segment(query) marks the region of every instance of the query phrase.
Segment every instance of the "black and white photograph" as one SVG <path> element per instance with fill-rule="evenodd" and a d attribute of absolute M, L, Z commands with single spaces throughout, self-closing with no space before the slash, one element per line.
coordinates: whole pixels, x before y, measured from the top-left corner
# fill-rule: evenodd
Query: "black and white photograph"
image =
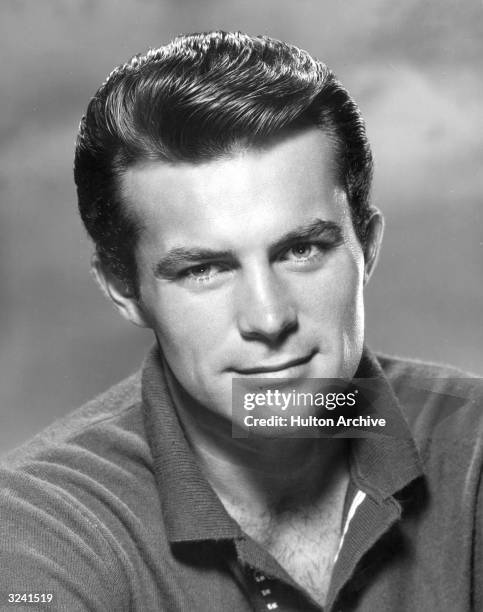
<path fill-rule="evenodd" d="M 168 612 L 479 612 L 483 607 L 483 6 L 482 0 L 396 3 L 387 0 L 274 2 L 195 0 L 8 0 L 1 4 L 0 212 L 0 610 Z"/>

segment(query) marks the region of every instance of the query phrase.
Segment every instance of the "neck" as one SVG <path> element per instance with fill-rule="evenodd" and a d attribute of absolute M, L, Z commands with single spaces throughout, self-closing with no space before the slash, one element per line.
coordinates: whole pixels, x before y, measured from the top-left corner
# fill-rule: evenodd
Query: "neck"
<path fill-rule="evenodd" d="M 200 407 L 179 385 L 170 370 L 166 366 L 168 385 L 187 439 L 207 479 L 225 505 L 251 507 L 254 513 L 269 513 L 273 515 L 295 505 L 302 508 L 317 503 L 322 503 L 325 497 L 329 504 L 336 490 L 340 488 L 340 483 L 347 480 L 347 440 L 331 438 L 268 438 L 257 436 L 242 438 L 233 438 L 231 421 Z"/>

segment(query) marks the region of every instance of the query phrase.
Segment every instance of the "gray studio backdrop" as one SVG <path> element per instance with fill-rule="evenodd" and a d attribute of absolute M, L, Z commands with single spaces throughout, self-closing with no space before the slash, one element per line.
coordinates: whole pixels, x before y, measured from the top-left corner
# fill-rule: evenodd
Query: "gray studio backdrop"
<path fill-rule="evenodd" d="M 99 292 L 89 274 L 90 246 L 77 217 L 72 172 L 73 147 L 77 125 L 90 96 L 115 65 L 150 46 L 158 46 L 178 33 L 220 28 L 267 34 L 296 43 L 328 63 L 359 102 L 365 116 L 376 159 L 374 200 L 387 216 L 386 238 L 378 270 L 367 290 L 369 343 L 376 349 L 438 361 L 446 361 L 483 375 L 483 229 L 482 207 L 483 67 L 483 5 L 481 0 L 423 1 L 359 0 L 355 2 L 320 0 L 263 0 L 83 1 L 77 0 L 39 1 L 3 0 L 0 9 L 1 84 L 0 89 L 0 304 L 1 326 L 0 379 L 0 453 L 137 368 L 152 336 L 123 322 Z"/>

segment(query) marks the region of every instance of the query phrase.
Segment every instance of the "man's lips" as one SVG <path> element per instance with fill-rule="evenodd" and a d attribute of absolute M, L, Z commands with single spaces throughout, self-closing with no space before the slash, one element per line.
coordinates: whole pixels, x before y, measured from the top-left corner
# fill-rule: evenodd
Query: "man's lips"
<path fill-rule="evenodd" d="M 303 357 L 291 359 L 273 364 L 262 364 L 249 368 L 235 368 L 234 370 L 237 374 L 249 376 L 256 376 L 260 374 L 278 372 L 294 367 L 308 363 L 313 357 L 315 355 L 315 351 Z"/>

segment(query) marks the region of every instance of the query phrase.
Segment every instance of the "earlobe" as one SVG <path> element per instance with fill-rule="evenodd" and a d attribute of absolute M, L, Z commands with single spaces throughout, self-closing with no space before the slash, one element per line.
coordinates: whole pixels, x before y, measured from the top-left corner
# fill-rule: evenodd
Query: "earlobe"
<path fill-rule="evenodd" d="M 377 261 L 382 241 L 384 229 L 384 219 L 381 213 L 378 209 L 375 208 L 368 222 L 366 232 L 366 241 L 364 251 L 365 268 L 364 277 L 364 285 L 368 282 L 376 266 Z"/>
<path fill-rule="evenodd" d="M 91 271 L 98 285 L 103 293 L 111 300 L 115 307 L 122 316 L 129 321 L 134 324 L 141 327 L 150 327 L 139 301 L 127 283 L 118 277 L 102 263 L 98 255 L 94 253 L 91 259 Z"/>

